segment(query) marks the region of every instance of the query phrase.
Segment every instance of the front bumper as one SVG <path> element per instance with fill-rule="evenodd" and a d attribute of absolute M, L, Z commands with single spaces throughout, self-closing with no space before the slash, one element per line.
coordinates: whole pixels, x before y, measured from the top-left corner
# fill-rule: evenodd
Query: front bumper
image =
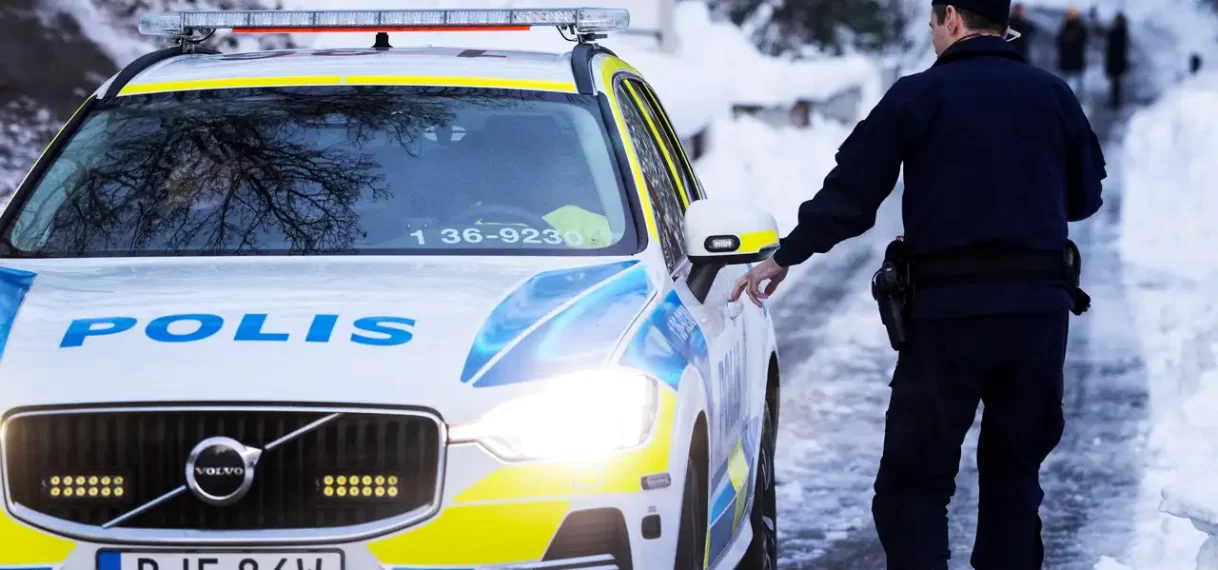
<path fill-rule="evenodd" d="M 398 533 L 359 542 L 340 544 L 303 544 L 288 546 L 241 548 L 238 544 L 190 548 L 199 552 L 239 550 L 252 553 L 274 551 L 301 552 L 318 549 L 343 551 L 346 570 L 441 568 L 540 568 L 555 569 L 598 568 L 643 569 L 657 567 L 656 561 L 673 559 L 681 499 L 670 488 L 628 493 L 591 493 L 530 500 L 459 501 L 446 505 L 436 517 Z M 182 551 L 187 548 L 153 544 L 105 545 L 64 539 L 36 530 L 6 517 L 0 519 L 0 567 L 57 568 L 64 570 L 124 570 L 126 566 L 111 568 L 99 563 L 98 552 L 115 549 L 144 552 L 158 550 Z M 209 570 L 231 570 L 211 566 Z"/>
<path fill-rule="evenodd" d="M 585 568 L 636 570 L 671 567 L 675 555 L 688 437 L 674 437 L 675 394 L 665 392 L 655 432 L 644 446 L 595 461 L 504 463 L 477 444 L 450 445 L 447 449 L 441 509 L 434 516 L 405 529 L 351 542 L 301 542 L 250 547 L 240 543 L 199 545 L 140 542 L 137 535 L 123 535 L 121 544 L 106 544 L 61 537 L 19 522 L 0 509 L 0 570 L 150 570 L 132 566 L 107 567 L 114 557 L 98 557 L 101 551 L 120 550 L 143 552 L 161 550 L 209 552 L 306 552 L 312 550 L 342 551 L 345 570 L 475 568 L 571 570 Z M 659 488 L 643 489 L 642 479 L 669 481 Z M 203 570 L 253 570 L 210 566 Z"/>

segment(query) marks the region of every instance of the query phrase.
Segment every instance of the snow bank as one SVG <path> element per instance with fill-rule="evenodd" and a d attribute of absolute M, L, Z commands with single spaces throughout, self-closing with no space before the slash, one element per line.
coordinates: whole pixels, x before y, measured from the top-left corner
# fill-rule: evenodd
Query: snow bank
<path fill-rule="evenodd" d="M 816 117 L 810 129 L 774 128 L 756 119 L 744 117 L 739 119 L 717 121 L 712 128 L 711 151 L 697 163 L 696 169 L 709 197 L 749 201 L 774 213 L 782 236 L 792 230 L 797 222 L 797 209 L 800 203 L 812 197 L 820 188 L 825 177 L 834 165 L 836 150 L 849 134 L 851 129 L 841 124 Z"/>
<path fill-rule="evenodd" d="M 1218 72 L 1190 80 L 1169 91 L 1158 103 L 1134 116 L 1125 141 L 1121 252 L 1125 259 L 1127 283 L 1143 345 L 1150 388 L 1151 422 L 1148 451 L 1151 462 L 1143 481 L 1144 520 L 1132 553 L 1135 569 L 1192 570 L 1204 537 L 1185 516 L 1218 523 L 1218 495 L 1211 481 L 1218 464 L 1218 348 L 1218 232 L 1218 162 L 1212 159 L 1218 145 Z"/>
<path fill-rule="evenodd" d="M 1185 82 L 1170 92 L 1157 104 L 1133 117 L 1126 142 L 1124 184 L 1127 189 L 1123 210 L 1126 238 L 1122 247 L 1127 259 L 1146 268 L 1194 279 L 1213 271 L 1218 261 L 1212 256 L 1218 247 L 1218 163 L 1211 158 L 1218 147 L 1218 72 Z"/>

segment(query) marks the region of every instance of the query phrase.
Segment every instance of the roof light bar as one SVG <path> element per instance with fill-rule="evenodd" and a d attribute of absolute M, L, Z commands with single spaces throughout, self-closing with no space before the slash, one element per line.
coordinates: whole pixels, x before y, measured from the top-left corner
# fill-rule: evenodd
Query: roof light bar
<path fill-rule="evenodd" d="M 139 31 L 146 35 L 188 37 L 195 32 L 217 30 L 251 33 L 266 33 L 428 31 L 480 31 L 526 29 L 537 26 L 572 28 L 580 35 L 628 29 L 630 20 L 629 10 L 622 9 L 590 8 L 566 8 L 562 9 L 466 9 L 444 10 L 352 10 L 330 11 L 236 11 L 145 13 L 140 16 Z"/>

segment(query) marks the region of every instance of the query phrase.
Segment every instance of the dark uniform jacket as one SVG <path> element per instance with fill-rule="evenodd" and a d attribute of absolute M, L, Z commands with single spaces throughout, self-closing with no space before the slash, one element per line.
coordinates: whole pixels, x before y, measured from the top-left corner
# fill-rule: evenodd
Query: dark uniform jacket
<path fill-rule="evenodd" d="M 1079 103 L 1064 80 L 1026 63 L 1006 41 L 992 36 L 967 39 L 949 48 L 929 70 L 900 79 L 839 148 L 836 165 L 815 197 L 801 205 L 797 227 L 783 240 L 774 260 L 783 266 L 799 263 L 873 227 L 879 206 L 891 192 L 904 166 L 905 186 L 903 197 L 904 238 L 912 253 L 936 253 L 991 246 L 1033 251 L 1060 251 L 1068 240 L 1068 222 L 1088 218 L 1101 207 L 1101 181 L 1107 176 L 1101 148 Z M 1073 300 L 1061 283 L 1001 283 L 947 287 L 921 291 L 914 300 L 914 318 L 1045 312 L 1071 309 Z"/>
<path fill-rule="evenodd" d="M 1066 21 L 1061 29 L 1058 38 L 1059 60 L 1059 70 L 1068 73 L 1081 73 L 1085 71 L 1086 59 L 1087 30 L 1081 20 Z"/>

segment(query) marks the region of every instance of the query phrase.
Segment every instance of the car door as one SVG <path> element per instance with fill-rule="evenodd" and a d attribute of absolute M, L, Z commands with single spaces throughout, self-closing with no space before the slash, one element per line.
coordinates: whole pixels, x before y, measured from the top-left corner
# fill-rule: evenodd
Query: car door
<path fill-rule="evenodd" d="M 744 339 L 740 303 L 728 304 L 732 284 L 740 271 L 724 270 L 717 278 L 704 302 L 699 302 L 686 285 L 689 268 L 684 249 L 683 215 L 689 203 L 702 197 L 701 189 L 668 119 L 650 88 L 638 78 L 630 77 L 615 84 L 618 100 L 622 101 L 630 135 L 642 163 L 649 186 L 648 190 L 659 227 L 661 242 L 672 273 L 672 292 L 694 317 L 706 340 L 710 362 L 707 379 L 709 444 L 709 487 L 708 554 L 711 561 L 716 559 L 738 528 L 747 498 L 749 463 L 742 445 L 747 406 L 746 397 Z"/>

